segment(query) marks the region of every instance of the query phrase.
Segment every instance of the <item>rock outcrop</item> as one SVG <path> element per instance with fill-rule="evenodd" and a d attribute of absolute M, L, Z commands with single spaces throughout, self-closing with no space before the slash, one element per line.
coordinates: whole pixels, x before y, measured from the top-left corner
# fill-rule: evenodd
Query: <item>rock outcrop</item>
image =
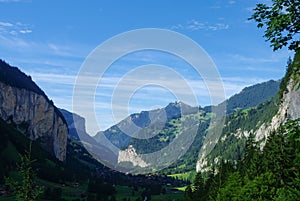
<path fill-rule="evenodd" d="M 128 162 L 132 163 L 133 166 L 138 166 L 143 168 L 149 166 L 149 164 L 148 164 L 144 161 L 143 160 L 136 152 L 136 151 L 132 145 L 128 145 L 130 146 L 125 150 L 124 151 L 122 150 L 119 151 L 118 159 L 118 163 L 127 162 Z"/>
<path fill-rule="evenodd" d="M 66 122 L 61 114 L 58 110 L 42 91 L 42 90 L 38 88 L 30 78 L 17 69 L 1 61 L 0 76 L 1 74 L 0 85 L 0 117 L 7 122 L 15 125 L 18 129 L 32 140 L 36 140 L 49 152 L 54 154 L 56 158 L 63 162 L 66 158 L 66 150 L 68 129 L 66 123 Z M 25 87 L 18 86 L 16 80 L 20 80 L 29 85 L 36 86 L 34 91 L 30 90 Z M 18 78 L 14 79 L 14 74 Z M 16 82 L 15 86 L 11 83 Z"/>
<path fill-rule="evenodd" d="M 262 151 L 266 143 L 267 139 L 271 132 L 276 131 L 288 120 L 294 120 L 300 118 L 300 79 L 299 54 L 298 57 L 294 62 L 290 68 L 292 73 L 285 75 L 287 76 L 283 79 L 287 82 L 282 86 L 282 91 L 278 93 L 280 97 L 281 97 L 277 112 L 272 118 L 271 116 L 270 122 L 263 122 L 258 128 L 254 128 L 250 130 L 244 130 L 240 128 L 236 129 L 234 133 L 229 133 L 237 139 L 248 138 L 251 132 L 255 137 L 255 141 L 257 141 L 259 146 Z M 208 171 L 212 167 L 214 163 L 217 164 L 213 160 L 217 158 L 215 153 L 214 157 L 206 156 L 202 157 L 202 154 L 197 162 L 196 167 L 196 172 L 204 172 Z M 218 142 L 225 144 L 224 141 L 228 140 L 226 135 Z M 222 159 L 234 161 L 237 159 L 231 158 L 224 158 Z M 222 153 L 217 156 L 222 158 Z M 226 144 L 230 146 L 229 143 Z M 219 148 L 222 146 L 221 144 Z"/>
<path fill-rule="evenodd" d="M 300 91 L 297 87 L 300 83 L 296 83 L 295 79 L 290 79 L 287 85 L 285 93 L 283 95 L 281 100 L 282 100 L 281 104 L 277 113 L 272 119 L 271 123 L 267 124 L 262 124 L 259 129 L 255 132 L 255 140 L 260 141 L 267 138 L 269 134 L 273 131 L 275 131 L 284 123 L 289 119 L 293 119 L 292 120 L 296 119 L 300 117 Z M 265 139 L 260 145 L 261 150 L 263 148 L 266 142 Z"/>

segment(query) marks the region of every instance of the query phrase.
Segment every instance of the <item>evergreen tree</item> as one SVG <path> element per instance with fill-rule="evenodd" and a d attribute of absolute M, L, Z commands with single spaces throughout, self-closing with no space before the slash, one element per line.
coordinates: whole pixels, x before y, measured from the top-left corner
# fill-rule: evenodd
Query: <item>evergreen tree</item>
<path fill-rule="evenodd" d="M 216 201 L 239 201 L 242 199 L 243 195 L 242 196 L 241 191 L 243 184 L 243 180 L 239 172 L 235 172 L 230 175 L 229 176 L 224 186 L 225 187 L 222 187 L 218 193 Z"/>
<path fill-rule="evenodd" d="M 205 200 L 206 194 L 205 184 L 204 179 L 201 173 L 197 173 L 194 180 L 194 200 L 199 201 Z"/>
<path fill-rule="evenodd" d="M 35 181 L 36 174 L 32 167 L 32 164 L 36 161 L 31 159 L 31 153 L 32 143 L 30 143 L 29 150 L 28 152 L 27 150 L 24 156 L 20 155 L 20 157 L 19 172 L 21 177 L 21 181 L 16 181 L 10 178 L 7 179 L 6 182 L 9 187 L 15 190 L 16 194 L 16 200 L 21 201 L 36 201 L 42 192 L 42 188 L 37 185 Z"/>
<path fill-rule="evenodd" d="M 259 167 L 260 161 L 260 152 L 258 149 L 257 144 L 255 141 L 255 136 L 251 133 L 246 142 L 245 149 L 245 154 L 240 165 L 240 170 L 241 168 L 242 175 L 247 177 L 250 179 L 252 179 L 259 174 L 260 171 L 257 171 L 261 168 Z"/>
<path fill-rule="evenodd" d="M 184 193 L 185 201 L 192 201 L 193 199 L 193 193 L 191 185 L 188 185 L 186 189 L 185 190 L 185 195 Z"/>

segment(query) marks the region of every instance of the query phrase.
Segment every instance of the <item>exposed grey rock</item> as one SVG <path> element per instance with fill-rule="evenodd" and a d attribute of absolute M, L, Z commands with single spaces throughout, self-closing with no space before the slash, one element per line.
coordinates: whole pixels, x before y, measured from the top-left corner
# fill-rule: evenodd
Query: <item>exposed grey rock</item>
<path fill-rule="evenodd" d="M 148 164 L 144 161 L 143 160 L 136 152 L 135 148 L 131 145 L 129 145 L 129 147 L 125 150 L 124 151 L 122 150 L 119 151 L 118 159 L 118 163 L 125 162 L 131 162 L 133 166 L 146 167 L 150 165 Z"/>
<path fill-rule="evenodd" d="M 44 148 L 54 154 L 60 161 L 64 161 L 66 157 L 66 148 L 68 129 L 66 124 L 60 115 L 56 111 L 54 106 L 45 97 L 34 92 L 28 90 L 15 87 L 0 82 L 0 118 L 1 118 L 10 123 L 16 124 L 21 132 L 28 136 L 31 140 L 39 140 Z"/>
<path fill-rule="evenodd" d="M 260 148 L 262 150 L 266 143 L 266 141 L 271 132 L 278 130 L 282 124 L 283 124 L 289 119 L 293 120 L 299 118 L 300 118 L 300 91 L 299 87 L 300 83 L 294 80 L 295 79 L 290 79 L 287 85 L 285 92 L 282 97 L 277 114 L 273 118 L 272 116 L 271 122 L 267 123 L 263 123 L 258 129 L 249 131 L 240 129 L 237 129 L 233 135 L 237 138 L 249 137 L 250 133 L 253 133 L 257 142 L 259 142 Z M 196 166 L 196 172 L 205 172 L 210 170 L 212 164 L 209 164 L 207 157 L 199 157 Z M 207 146 L 205 143 L 203 147 Z"/>
<path fill-rule="evenodd" d="M 259 141 L 265 139 L 260 145 L 260 149 L 263 149 L 264 146 L 267 138 L 272 131 L 276 131 L 279 127 L 289 119 L 296 119 L 300 117 L 300 90 L 295 87 L 296 85 L 295 81 L 292 79 L 290 79 L 287 85 L 286 91 L 283 95 L 281 104 L 277 113 L 272 119 L 271 123 L 270 123 L 266 125 L 265 123 L 261 125 L 259 129 L 255 132 L 256 140 Z"/>

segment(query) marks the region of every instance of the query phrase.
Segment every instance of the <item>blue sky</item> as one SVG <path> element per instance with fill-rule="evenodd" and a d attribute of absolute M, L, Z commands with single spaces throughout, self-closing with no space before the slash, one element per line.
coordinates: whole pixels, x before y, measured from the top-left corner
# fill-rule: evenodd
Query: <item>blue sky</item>
<path fill-rule="evenodd" d="M 72 110 L 72 100 L 73 86 L 80 67 L 85 59 L 93 49 L 106 40 L 120 33 L 136 29 L 147 28 L 154 28 L 167 29 L 181 33 L 191 38 L 204 48 L 216 64 L 223 81 L 227 98 L 247 86 L 271 79 L 278 80 L 284 75 L 287 58 L 292 53 L 285 49 L 274 53 L 263 37 L 263 30 L 256 29 L 256 24 L 247 20 L 256 4 L 260 2 L 270 4 L 269 0 L 256 1 L 252 0 L 180 1 L 162 0 L 140 1 L 136 0 L 128 1 L 104 1 L 39 0 L 0 0 L 0 58 L 15 66 L 30 75 L 54 102 L 59 107 Z M 156 63 L 171 66 L 188 79 L 195 90 L 201 106 L 210 105 L 208 92 L 201 80 L 194 76 L 194 72 L 188 69 L 187 64 L 172 56 L 153 51 L 134 53 L 115 63 L 103 78 L 101 87 L 97 87 L 96 106 L 96 114 L 102 130 L 115 123 L 110 113 L 111 99 L 113 88 L 126 70 L 149 63 Z M 128 113 L 136 112 L 164 106 L 177 99 L 164 88 L 155 86 L 148 86 L 137 91 L 129 102 Z M 91 129 L 92 134 L 96 131 Z"/>

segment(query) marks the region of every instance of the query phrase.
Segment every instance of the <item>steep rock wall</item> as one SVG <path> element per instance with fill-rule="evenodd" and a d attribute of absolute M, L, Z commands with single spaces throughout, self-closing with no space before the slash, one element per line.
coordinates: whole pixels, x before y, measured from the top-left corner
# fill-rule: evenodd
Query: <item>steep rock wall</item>
<path fill-rule="evenodd" d="M 10 123 L 16 124 L 19 129 L 31 139 L 40 141 L 41 145 L 47 150 L 53 153 L 58 160 L 64 161 L 66 157 L 66 148 L 68 129 L 66 124 L 53 105 L 45 97 L 34 92 L 28 90 L 15 87 L 0 82 L 0 118 L 1 118 Z"/>

